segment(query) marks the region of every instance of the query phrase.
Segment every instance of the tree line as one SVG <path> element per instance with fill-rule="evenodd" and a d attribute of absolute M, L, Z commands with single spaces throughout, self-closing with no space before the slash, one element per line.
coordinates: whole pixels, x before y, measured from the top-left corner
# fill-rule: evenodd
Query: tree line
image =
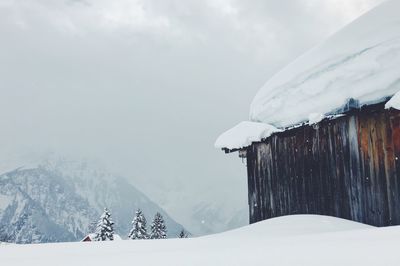
<path fill-rule="evenodd" d="M 133 240 L 152 239 L 163 239 L 167 238 L 167 228 L 163 216 L 158 212 L 156 213 L 150 226 L 150 230 L 148 233 L 147 226 L 147 221 L 142 211 L 139 208 L 135 213 L 134 217 L 132 221 L 132 227 L 128 234 L 128 238 Z M 103 213 L 98 221 L 94 230 L 94 234 L 93 241 L 110 241 L 114 240 L 114 223 L 111 217 L 110 211 L 106 207 Z M 183 228 L 180 233 L 177 237 L 182 238 L 187 238 L 188 234 Z"/>

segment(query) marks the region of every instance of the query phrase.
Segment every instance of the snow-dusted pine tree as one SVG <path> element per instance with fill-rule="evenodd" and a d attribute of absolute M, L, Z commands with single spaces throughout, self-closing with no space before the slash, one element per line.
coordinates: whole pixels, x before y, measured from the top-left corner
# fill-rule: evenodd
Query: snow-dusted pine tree
<path fill-rule="evenodd" d="M 133 240 L 138 239 L 148 239 L 148 237 L 146 225 L 147 222 L 145 217 L 140 209 L 138 209 L 135 214 L 135 216 L 132 222 L 132 228 L 128 235 L 129 238 Z"/>
<path fill-rule="evenodd" d="M 101 241 L 114 240 L 114 231 L 113 227 L 114 223 L 111 218 L 111 214 L 107 208 L 105 208 L 103 213 L 100 218 L 99 222 L 97 223 L 97 227 L 95 233 L 94 241 Z"/>
<path fill-rule="evenodd" d="M 179 232 L 181 233 L 177 236 L 180 238 L 187 238 L 188 237 L 188 233 L 183 229 Z"/>
<path fill-rule="evenodd" d="M 153 239 L 165 239 L 166 237 L 167 229 L 163 218 L 161 214 L 157 212 L 151 225 L 151 229 L 150 238 Z"/>

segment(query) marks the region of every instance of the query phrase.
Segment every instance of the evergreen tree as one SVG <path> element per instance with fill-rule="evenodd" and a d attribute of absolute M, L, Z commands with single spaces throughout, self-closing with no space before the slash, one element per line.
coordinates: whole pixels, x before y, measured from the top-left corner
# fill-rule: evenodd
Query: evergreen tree
<path fill-rule="evenodd" d="M 138 239 L 148 239 L 147 229 L 146 226 L 147 222 L 145 217 L 140 209 L 138 209 L 135 214 L 135 216 L 132 222 L 132 228 L 128 235 L 129 238 L 133 240 Z"/>
<path fill-rule="evenodd" d="M 187 238 L 188 237 L 188 233 L 183 229 L 179 232 L 181 233 L 177 236 L 180 238 Z"/>
<path fill-rule="evenodd" d="M 107 208 L 105 208 L 103 213 L 100 218 L 99 222 L 97 223 L 97 227 L 95 233 L 94 241 L 101 241 L 114 240 L 114 231 L 113 227 L 114 223 L 111 218 L 111 215 Z"/>
<path fill-rule="evenodd" d="M 166 237 L 167 229 L 163 218 L 161 214 L 157 212 L 151 225 L 151 229 L 150 238 L 153 239 L 165 239 Z"/>

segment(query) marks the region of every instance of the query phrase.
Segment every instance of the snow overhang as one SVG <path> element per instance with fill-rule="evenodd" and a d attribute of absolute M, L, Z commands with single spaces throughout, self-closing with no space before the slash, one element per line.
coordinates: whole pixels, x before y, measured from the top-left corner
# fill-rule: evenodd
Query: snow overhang
<path fill-rule="evenodd" d="M 385 104 L 385 108 L 388 109 L 392 108 L 395 109 L 400 110 L 400 91 L 398 92 Z"/>
<path fill-rule="evenodd" d="M 254 142 L 258 142 L 270 136 L 276 132 L 280 132 L 281 130 L 273 126 L 268 124 L 248 121 L 242 121 L 242 122 L 225 132 L 220 135 L 217 139 L 214 146 L 217 148 L 223 149 L 226 152 L 231 152 L 239 150 L 249 146 Z"/>

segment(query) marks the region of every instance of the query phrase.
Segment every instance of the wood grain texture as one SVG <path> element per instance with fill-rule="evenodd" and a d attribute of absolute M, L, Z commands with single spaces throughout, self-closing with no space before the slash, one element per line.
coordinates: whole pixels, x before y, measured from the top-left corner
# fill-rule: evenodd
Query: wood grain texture
<path fill-rule="evenodd" d="M 318 124 L 313 126 L 306 125 L 275 134 L 264 141 L 255 143 L 247 148 L 247 160 L 250 219 L 251 223 L 278 216 L 293 214 L 318 214 L 334 216 L 378 226 L 399 225 L 400 219 L 400 112 L 396 110 L 385 110 L 383 103 L 352 110 L 343 116 L 332 120 L 326 119 Z"/>

